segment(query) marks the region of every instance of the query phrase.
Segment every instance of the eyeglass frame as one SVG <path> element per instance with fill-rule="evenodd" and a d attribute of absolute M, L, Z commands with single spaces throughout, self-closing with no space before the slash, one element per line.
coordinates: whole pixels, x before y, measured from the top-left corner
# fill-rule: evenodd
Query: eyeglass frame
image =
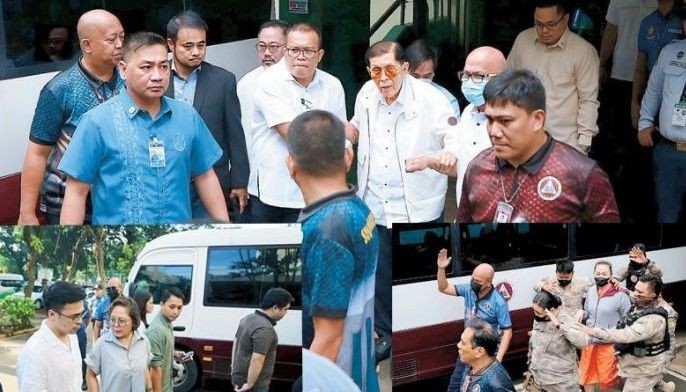
<path fill-rule="evenodd" d="M 302 48 L 290 48 L 286 46 L 286 51 L 289 56 L 293 58 L 297 58 L 301 55 L 306 59 L 310 59 L 314 58 L 316 53 L 318 53 L 323 49 L 319 48 L 318 49 Z M 295 56 L 294 54 L 290 52 L 295 52 Z M 306 53 L 310 53 L 309 55 Z"/>
<path fill-rule="evenodd" d="M 273 44 L 267 45 L 260 43 L 256 43 L 255 46 L 257 52 L 260 53 L 264 53 L 267 49 L 271 54 L 275 53 L 281 48 L 285 46 L 287 44 Z"/>
<path fill-rule="evenodd" d="M 386 75 L 390 79 L 395 78 L 402 69 L 402 65 L 399 66 L 395 64 L 388 64 L 384 66 L 379 66 L 367 67 L 368 72 L 372 80 L 378 80 L 382 78 L 382 73 Z M 374 77 L 373 74 L 375 68 L 379 68 L 379 72 L 378 77 Z M 392 70 L 392 75 L 387 71 Z"/>
<path fill-rule="evenodd" d="M 72 322 L 77 322 L 77 320 L 82 319 L 84 314 L 86 314 L 87 310 L 85 310 L 80 313 L 71 315 L 67 315 L 62 313 L 61 312 L 54 309 L 48 309 L 53 311 L 58 314 L 58 315 L 66 318 L 71 319 Z"/>
<path fill-rule="evenodd" d="M 469 79 L 472 79 L 473 83 L 480 84 L 484 82 L 485 79 L 487 83 L 492 77 L 499 75 L 497 73 L 493 73 L 484 75 L 476 74 L 466 75 L 466 71 L 458 71 L 457 74 L 458 78 L 461 82 L 465 82 Z"/>
<path fill-rule="evenodd" d="M 129 317 L 128 319 L 121 318 L 117 318 L 113 319 L 114 318 L 109 318 L 109 320 L 110 326 L 114 326 L 123 327 L 130 323 L 133 320 Z M 123 324 L 122 322 L 123 319 Z"/>
<path fill-rule="evenodd" d="M 569 13 L 564 13 L 557 21 L 553 22 L 549 22 L 543 23 L 537 20 L 534 20 L 534 25 L 536 29 L 541 30 L 546 29 L 551 30 L 557 27 L 560 23 L 568 14 Z"/>

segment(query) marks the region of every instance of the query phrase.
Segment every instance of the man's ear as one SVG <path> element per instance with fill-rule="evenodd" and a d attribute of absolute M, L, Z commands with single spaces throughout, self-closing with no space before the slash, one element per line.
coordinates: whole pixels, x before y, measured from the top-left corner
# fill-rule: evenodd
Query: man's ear
<path fill-rule="evenodd" d="M 174 50 L 174 42 L 171 38 L 167 38 L 167 44 L 169 49 L 173 54 Z"/>
<path fill-rule="evenodd" d="M 350 148 L 345 148 L 344 155 L 344 161 L 346 170 L 346 174 L 350 169 L 351 168 L 354 157 L 354 152 L 352 147 Z"/>
<path fill-rule="evenodd" d="M 127 65 L 123 60 L 120 60 L 119 64 L 118 62 L 118 67 L 119 73 L 122 79 L 125 80 L 125 72 Z"/>
<path fill-rule="evenodd" d="M 293 179 L 295 178 L 296 170 L 297 166 L 294 159 L 293 158 L 289 153 L 286 158 L 286 165 L 288 169 L 290 175 Z"/>
<path fill-rule="evenodd" d="M 534 110 L 531 115 L 532 124 L 535 131 L 543 131 L 545 126 L 546 113 L 544 110 L 538 109 L 539 110 Z"/>

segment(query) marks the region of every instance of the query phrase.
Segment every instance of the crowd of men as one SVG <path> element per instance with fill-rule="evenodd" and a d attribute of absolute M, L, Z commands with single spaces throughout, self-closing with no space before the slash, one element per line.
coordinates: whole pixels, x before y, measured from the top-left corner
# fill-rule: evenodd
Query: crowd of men
<path fill-rule="evenodd" d="M 151 322 L 146 322 L 146 314 L 152 311 L 153 296 L 145 290 L 138 290 L 132 298 L 123 296 L 121 280 L 112 278 L 107 281 L 106 296 L 102 292 L 93 305 L 94 319 L 91 350 L 87 352 L 87 341 L 82 342 L 79 334 L 82 330 L 85 339 L 88 322 L 85 315 L 90 313 L 83 289 L 73 283 L 58 281 L 45 288 L 43 299 L 47 317 L 36 332 L 29 338 L 17 361 L 17 378 L 20 391 L 40 391 L 73 392 L 81 390 L 106 391 L 173 392 L 173 370 L 181 363 L 193 360 L 193 354 L 175 350 L 173 323 L 180 315 L 186 302 L 185 294 L 176 287 L 163 288 L 159 294 L 159 312 Z M 268 390 L 274 368 L 278 338 L 274 327 L 287 313 L 294 299 L 289 292 L 281 288 L 271 288 L 264 295 L 257 310 L 241 319 L 233 340 L 231 378 L 235 391 L 242 392 L 249 391 L 264 392 Z"/>

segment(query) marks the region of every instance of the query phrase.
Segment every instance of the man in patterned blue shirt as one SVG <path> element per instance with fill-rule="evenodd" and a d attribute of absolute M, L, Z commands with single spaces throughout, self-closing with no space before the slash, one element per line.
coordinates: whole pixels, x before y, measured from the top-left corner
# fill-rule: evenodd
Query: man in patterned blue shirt
<path fill-rule="evenodd" d="M 373 215 L 363 202 L 355 195 L 356 189 L 347 185 L 346 174 L 354 158 L 352 149 L 346 147 L 344 125 L 334 114 L 325 111 L 313 110 L 299 115 L 290 125 L 287 141 L 288 151 L 287 165 L 291 176 L 302 191 L 306 206 L 301 212 L 299 220 L 302 224 L 303 235 L 302 248 L 302 263 L 303 347 L 336 363 L 365 392 L 379 392 L 379 387 L 375 367 L 375 358 L 373 337 L 375 276 L 378 248 L 378 242 Z M 308 391 L 308 365 L 304 360 L 303 388 Z"/>
<path fill-rule="evenodd" d="M 27 150 L 21 176 L 21 194 L 19 224 L 39 224 L 36 212 L 39 196 L 41 197 L 40 209 L 46 216 L 47 224 L 58 224 L 66 185 L 66 175 L 58 170 L 58 165 L 83 114 L 92 108 L 118 94 L 124 87 L 124 82 L 115 69 L 122 56 L 123 27 L 115 15 L 103 10 L 92 10 L 83 14 L 78 21 L 77 29 L 82 56 L 75 64 L 52 79 L 41 89 L 31 128 Z"/>
<path fill-rule="evenodd" d="M 124 42 L 124 55 L 119 67 L 127 82 L 127 90 L 84 115 L 58 168 L 69 176 L 60 220 L 61 224 L 83 224 L 86 199 L 91 190 L 94 224 L 156 224 L 188 222 L 191 218 L 190 185 L 193 178 L 200 198 L 212 219 L 228 222 L 228 214 L 222 191 L 212 165 L 221 157 L 222 152 L 197 111 L 185 103 L 163 96 L 169 81 L 166 40 L 154 33 L 140 32 L 127 37 Z"/>

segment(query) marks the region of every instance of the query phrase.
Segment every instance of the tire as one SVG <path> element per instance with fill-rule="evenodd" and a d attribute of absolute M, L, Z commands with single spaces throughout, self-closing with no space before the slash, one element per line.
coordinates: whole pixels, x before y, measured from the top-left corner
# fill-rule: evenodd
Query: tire
<path fill-rule="evenodd" d="M 194 360 L 184 363 L 174 360 L 173 383 L 173 388 L 174 392 L 190 392 L 199 380 L 199 373 L 197 364 Z"/>
<path fill-rule="evenodd" d="M 34 301 L 34 305 L 35 309 L 39 310 L 43 308 L 43 304 L 41 299 L 38 299 Z"/>

